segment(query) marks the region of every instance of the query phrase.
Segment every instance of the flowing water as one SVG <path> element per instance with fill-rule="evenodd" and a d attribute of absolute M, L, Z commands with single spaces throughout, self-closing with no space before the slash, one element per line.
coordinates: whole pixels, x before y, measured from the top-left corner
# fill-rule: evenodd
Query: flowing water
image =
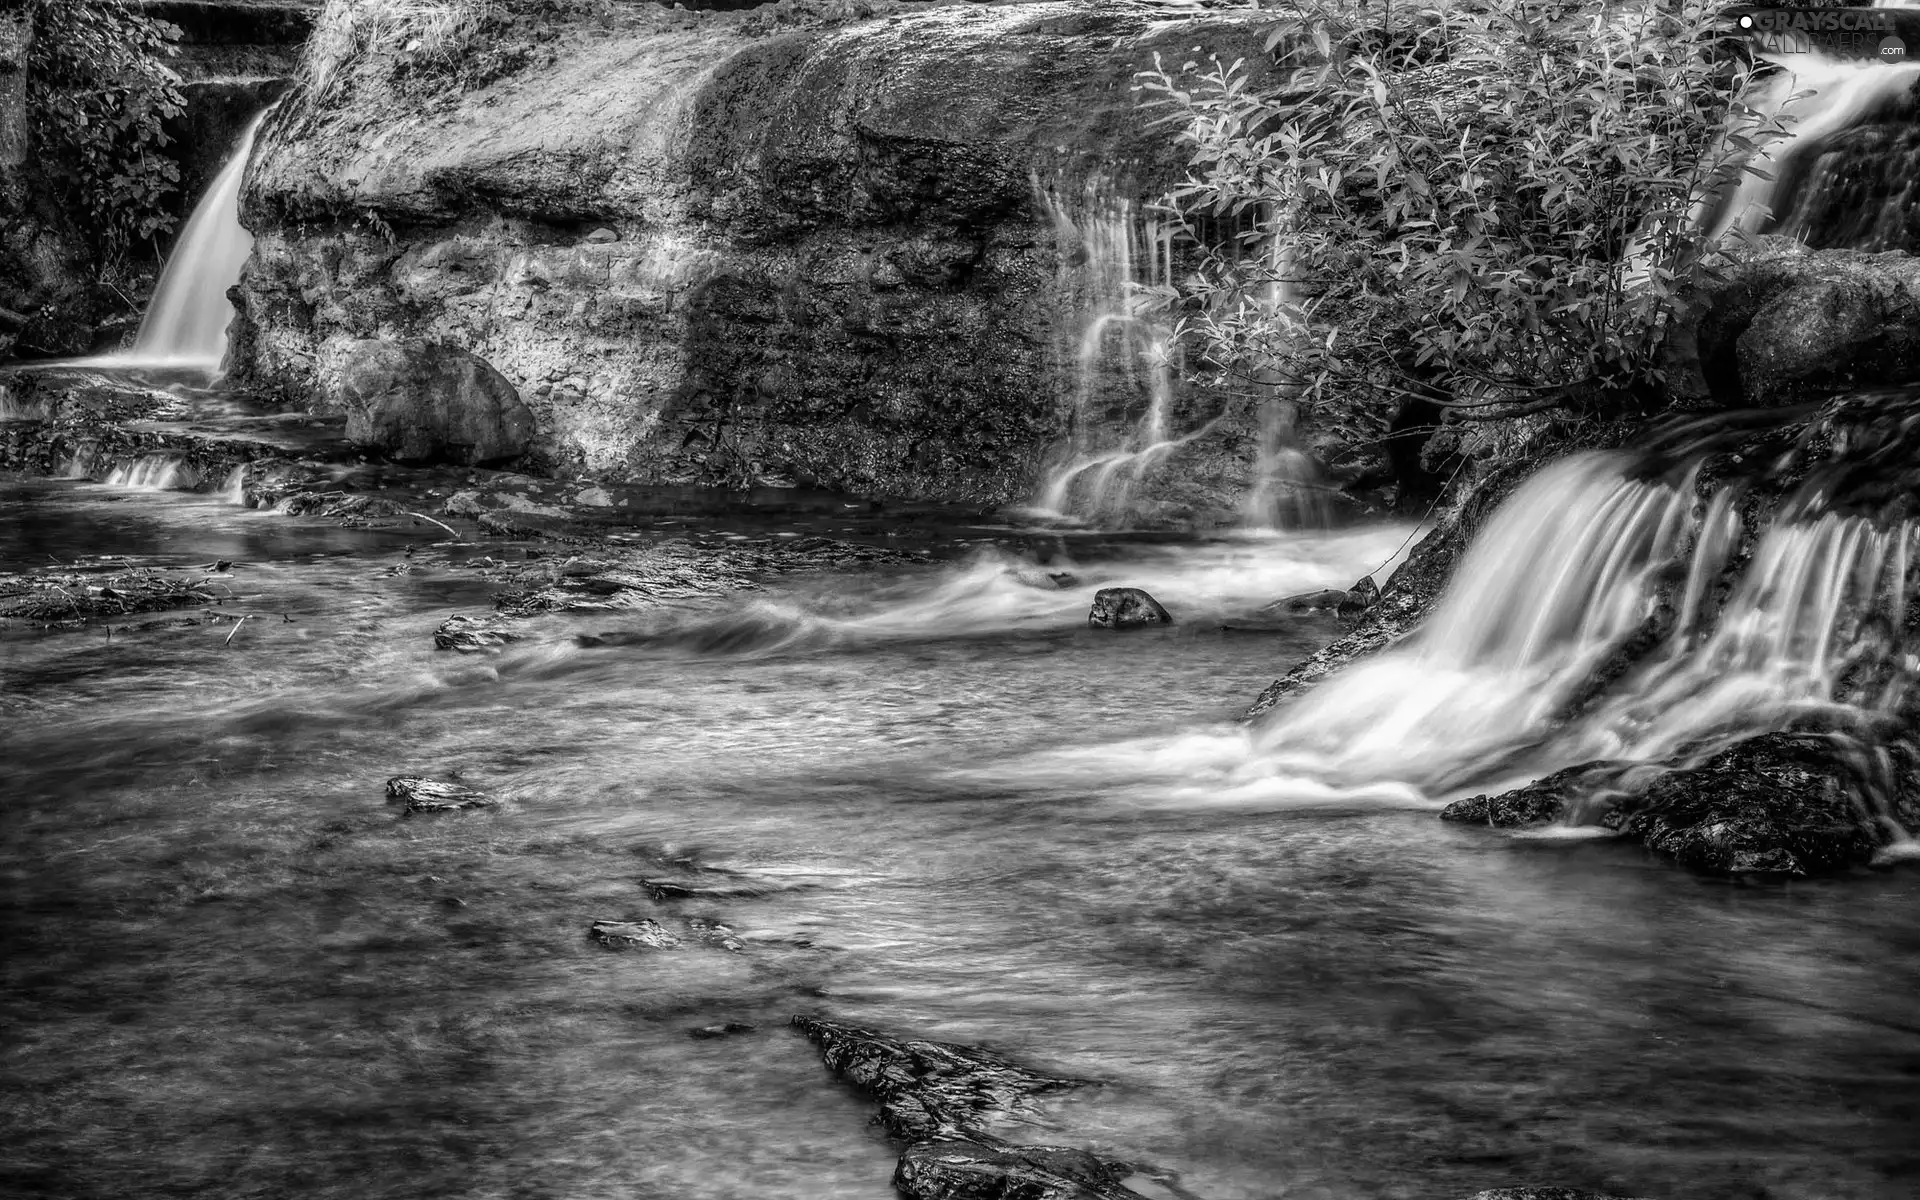
<path fill-rule="evenodd" d="M 0 497 L 0 571 L 97 554 L 212 576 L 216 624 L 0 633 L 6 751 L 0 763 L 0 997 L 7 1031 L 0 1189 L 10 1195 L 887 1197 L 895 1148 L 784 1020 L 798 1010 L 987 1047 L 1100 1085 L 1054 1099 L 1018 1139 L 1086 1146 L 1168 1167 L 1208 1200 L 1442 1198 L 1532 1181 L 1687 1200 L 1909 1198 L 1920 1179 L 1919 875 L 1907 869 L 1769 887 L 1697 879 L 1611 841 L 1509 837 L 1432 819 L 1454 781 L 1501 771 L 1568 664 L 1626 626 L 1655 563 L 1715 553 L 1730 514 L 1595 460 L 1572 460 L 1497 519 L 1430 637 L 1379 666 L 1428 696 L 1418 713 L 1337 691 L 1250 732 L 1230 719 L 1273 675 L 1335 632 L 1313 621 L 1254 635 L 1219 626 L 1278 595 L 1344 584 L 1393 556 L 1406 527 L 1209 540 L 1064 536 L 1044 569 L 1077 577 L 1053 589 L 1015 536 L 990 530 L 807 529 L 935 551 L 933 564 L 804 578 L 743 599 L 658 612 L 542 618 L 499 654 L 435 653 L 427 634 L 442 617 L 488 605 L 476 562 L 524 554 L 515 544 L 433 545 L 420 533 L 334 528 L 189 495 L 54 480 L 9 484 Z M 1894 538 L 1811 521 L 1781 531 L 1779 572 L 1762 556 L 1728 614 L 1798 612 L 1897 552 Z M 747 948 L 609 953 L 585 937 L 593 918 L 723 919 Z M 1728 681 L 1820 670 L 1821 633 L 1724 633 Z M 400 819 L 381 796 L 385 777 L 457 774 L 503 801 L 488 812 Z M 1149 587 L 1181 623 L 1129 635 L 1084 628 L 1090 591 L 1110 582 Z M 702 899 L 652 899 L 641 878 L 685 874 L 691 862 L 754 886 Z M 705 1041 L 687 1031 L 730 1020 L 756 1030 Z"/>

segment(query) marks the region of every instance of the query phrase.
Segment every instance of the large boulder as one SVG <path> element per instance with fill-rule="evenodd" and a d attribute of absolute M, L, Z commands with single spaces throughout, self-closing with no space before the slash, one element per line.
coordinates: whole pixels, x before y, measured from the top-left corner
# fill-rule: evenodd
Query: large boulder
<path fill-rule="evenodd" d="M 347 413 L 346 437 L 351 443 L 379 450 L 400 462 L 449 462 L 469 466 L 507 461 L 524 454 L 533 432 L 533 416 L 511 383 L 482 359 L 456 347 L 420 342 L 394 342 L 368 338 L 343 347 L 337 390 L 338 405 Z"/>
<path fill-rule="evenodd" d="M 1837 392 L 1920 380 L 1920 259 L 1899 251 L 1811 250 L 1791 238 L 1760 238 L 1761 250 L 1700 298 L 1701 314 L 1692 327 L 1679 331 L 1670 348 L 1670 381 L 1678 396 L 1697 403 L 1737 407 L 1769 407 L 1795 404 Z"/>
<path fill-rule="evenodd" d="M 459 344 L 484 357 L 518 387 L 539 420 L 534 459 L 552 473 L 659 484 L 793 483 L 867 495 L 996 505 L 1028 498 L 1066 432 L 1085 281 L 1043 198 L 1050 191 L 1072 209 L 1094 188 L 1089 218 L 1145 202 L 1185 174 L 1184 151 L 1137 106 L 1133 75 L 1160 55 L 1170 66 L 1214 52 L 1265 69 L 1263 14 L 1184 12 L 1090 2 L 895 7 L 869 21 L 779 24 L 780 12 L 698 13 L 626 4 L 614 15 L 509 0 L 470 61 L 406 49 L 420 40 L 386 35 L 283 103 L 262 128 L 241 208 L 256 245 L 242 281 L 232 356 L 239 377 L 296 398 L 319 399 L 341 345 L 374 336 Z M 1179 398 L 1169 420 L 1190 429 L 1217 415 L 1218 397 Z M 1172 483 L 1197 516 L 1216 489 L 1191 489 L 1186 472 Z M 1206 470 L 1251 452 L 1221 436 Z"/>

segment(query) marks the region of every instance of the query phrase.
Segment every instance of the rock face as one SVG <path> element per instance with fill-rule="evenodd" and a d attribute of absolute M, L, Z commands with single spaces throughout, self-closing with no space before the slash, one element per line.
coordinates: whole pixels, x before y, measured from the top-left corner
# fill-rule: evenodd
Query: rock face
<path fill-rule="evenodd" d="M 262 130 L 241 213 L 258 242 L 240 288 L 233 365 L 241 377 L 325 410 L 343 402 L 329 371 L 346 345 L 374 336 L 462 345 L 498 368 L 534 410 L 536 460 L 546 472 L 640 482 L 722 484 L 779 481 L 872 495 L 998 504 L 1025 497 L 1064 428 L 1062 377 L 1072 366 L 1055 327 L 1076 302 L 1036 189 L 1074 191 L 1103 176 L 1119 197 L 1146 198 L 1179 173 L 1179 148 L 1135 108 L 1131 76 L 1161 51 L 1176 65 L 1198 46 L 1263 62 L 1258 14 L 1177 15 L 1074 2 L 1000 6 L 942 5 L 852 24 L 768 29 L 771 18 L 621 5 L 612 15 L 519 17 L 487 35 L 495 74 L 444 79 L 398 35 L 339 67 L 328 86 L 292 96 Z"/>
<path fill-rule="evenodd" d="M 1171 624 L 1172 618 L 1164 607 L 1148 593 L 1138 588 L 1107 588 L 1097 591 L 1087 622 L 1092 627 L 1122 629 Z"/>
<path fill-rule="evenodd" d="M 1764 249 L 1703 298 L 1704 313 L 1691 331 L 1685 331 L 1672 344 L 1674 391 L 1697 402 L 1733 407 L 1791 405 L 1836 392 L 1920 379 L 1920 259 L 1899 251 L 1810 250 L 1792 238 L 1761 238 Z"/>
<path fill-rule="evenodd" d="M 383 451 L 398 461 L 411 463 L 448 462 L 470 466 L 501 462 L 524 454 L 531 434 L 532 416 L 511 384 L 483 360 L 455 347 L 416 342 L 398 343 L 369 338 L 343 347 L 337 390 L 347 415 L 346 437 L 355 444 Z"/>

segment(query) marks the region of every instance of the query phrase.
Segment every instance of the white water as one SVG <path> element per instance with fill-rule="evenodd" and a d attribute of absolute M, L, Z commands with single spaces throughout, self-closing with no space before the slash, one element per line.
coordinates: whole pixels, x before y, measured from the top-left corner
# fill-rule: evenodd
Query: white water
<path fill-rule="evenodd" d="M 1788 121 L 1786 136 L 1766 146 L 1754 163 L 1767 177 L 1746 173 L 1713 219 L 1711 231 L 1717 237 L 1736 232 L 1755 234 L 1767 231 L 1776 220 L 1786 217 L 1792 195 L 1781 190 L 1794 187 L 1804 166 L 1820 153 L 1830 138 L 1874 115 L 1912 107 L 1910 92 L 1920 75 L 1920 62 L 1885 64 L 1869 60 L 1835 59 L 1816 53 L 1762 55 L 1782 70 L 1762 83 L 1759 92 L 1747 102 L 1765 117 L 1781 117 Z M 1809 231 L 1790 222 L 1779 231 L 1805 239 Z"/>
<path fill-rule="evenodd" d="M 1472 787 L 1515 786 L 1562 767 L 1599 759 L 1651 762 L 1709 753 L 1743 736 L 1783 728 L 1795 717 L 1818 711 L 1864 714 L 1890 710 L 1920 666 L 1896 641 L 1920 537 L 1912 521 L 1887 524 L 1829 513 L 1786 517 L 1762 533 L 1735 587 L 1715 612 L 1714 587 L 1742 532 L 1730 494 L 1699 500 L 1690 481 L 1650 482 L 1629 479 L 1616 456 L 1585 453 L 1550 465 L 1512 494 L 1475 539 L 1425 626 L 1403 645 L 1347 668 L 1250 729 L 1206 729 L 1112 746 L 1054 752 L 1017 768 L 1044 781 L 1080 777 L 1145 804 L 1294 806 L 1336 804 L 1436 806 Z M 1589 703 L 1577 703 L 1607 660 L 1653 618 L 1664 594 L 1674 597 L 1673 628 L 1635 666 Z"/>
<path fill-rule="evenodd" d="M 132 348 L 101 361 L 113 365 L 189 368 L 216 372 L 226 351 L 228 328 L 234 313 L 226 291 L 237 283 L 254 241 L 238 219 L 239 198 L 254 138 L 265 116 L 264 112 L 250 123 L 234 152 L 197 205 L 167 261 Z"/>
<path fill-rule="evenodd" d="M 1075 337 L 1074 428 L 1066 459 L 1051 469 L 1034 507 L 1047 514 L 1110 522 L 1126 517 L 1138 485 L 1150 470 L 1201 431 L 1175 437 L 1167 426 L 1180 357 L 1165 294 L 1154 287 L 1171 288 L 1171 228 L 1141 216 L 1133 200 L 1115 195 L 1107 181 L 1095 177 L 1074 194 L 1036 186 L 1041 203 L 1053 223 L 1060 262 L 1059 292 L 1076 298 L 1074 310 L 1061 314 Z M 1144 409 L 1130 427 L 1116 427 L 1111 413 L 1138 407 L 1144 398 Z"/>
<path fill-rule="evenodd" d="M 175 457 L 161 454 L 145 455 L 131 462 L 118 464 L 109 473 L 105 483 L 112 486 L 148 491 L 163 491 L 192 487 L 198 482 L 192 469 Z"/>

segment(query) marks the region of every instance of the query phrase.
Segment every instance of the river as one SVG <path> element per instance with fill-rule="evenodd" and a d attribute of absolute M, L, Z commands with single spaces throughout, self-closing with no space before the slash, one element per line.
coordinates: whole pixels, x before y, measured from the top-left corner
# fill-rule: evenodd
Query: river
<path fill-rule="evenodd" d="M 1440 797 L 1409 789 L 1226 789 L 1218 762 L 1248 699 L 1337 630 L 1320 617 L 1265 632 L 1223 631 L 1217 618 L 1281 594 L 1344 584 L 1391 556 L 1407 528 L 1211 539 L 1067 536 L 1074 586 L 1046 592 L 1008 571 L 1021 537 L 996 529 L 918 528 L 903 535 L 930 563 L 791 578 L 768 592 L 661 612 L 542 617 L 498 654 L 435 652 L 434 624 L 489 603 L 473 559 L 517 553 L 510 543 L 436 547 L 439 529 L 351 530 L 193 496 L 39 479 L 0 488 L 0 571 L 108 554 L 180 571 L 229 559 L 217 580 L 243 623 L 1 633 L 0 897 L 8 1134 L 0 1191 L 73 1196 L 884 1198 L 897 1149 L 786 1019 L 810 1011 L 902 1034 L 974 1044 L 1097 1085 L 1052 1099 L 1015 1140 L 1082 1146 L 1167 1168 L 1207 1200 L 1448 1198 L 1495 1186 L 1548 1182 L 1672 1200 L 1895 1200 L 1920 1186 L 1920 873 L 1904 869 L 1774 885 L 1698 878 L 1607 838 L 1513 835 L 1437 822 Z M 386 777 L 457 777 L 500 798 L 488 811 L 402 818 L 382 794 Z M 1084 627 L 1092 586 L 1144 585 L 1176 613 L 1173 628 L 1117 633 Z M 587 938 L 591 920 L 645 916 L 681 934 L 680 949 L 613 952 Z M 711 894 L 657 899 L 642 880 L 706 880 Z M 724 921 L 745 948 L 702 944 L 691 920 Z M 886 544 L 888 530 L 850 525 L 825 532 Z M 756 1028 L 710 1039 L 689 1032 L 729 1021 Z"/>

